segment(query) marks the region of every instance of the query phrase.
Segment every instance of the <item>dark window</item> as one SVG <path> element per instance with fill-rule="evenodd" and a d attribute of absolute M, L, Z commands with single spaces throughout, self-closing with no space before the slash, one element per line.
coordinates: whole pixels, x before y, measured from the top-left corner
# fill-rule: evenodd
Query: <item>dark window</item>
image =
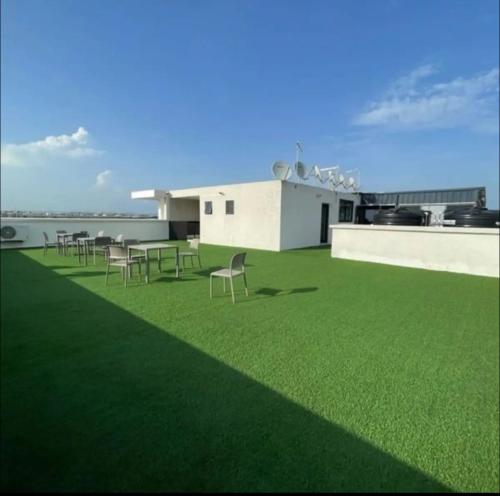
<path fill-rule="evenodd" d="M 210 201 L 206 201 L 205 204 L 205 214 L 207 215 L 211 215 L 213 213 L 212 206 L 212 202 Z"/>
<path fill-rule="evenodd" d="M 227 200 L 225 204 L 226 206 L 226 214 L 229 215 L 233 215 L 234 213 L 234 201 L 232 200 Z"/>
<path fill-rule="evenodd" d="M 329 211 L 330 205 L 326 203 L 323 203 L 321 207 L 321 226 L 320 243 L 327 243 L 328 241 L 328 237 L 329 215 Z"/>
<path fill-rule="evenodd" d="M 352 222 L 353 214 L 353 210 L 354 202 L 352 201 L 342 200 L 342 198 L 339 202 L 339 222 Z"/>

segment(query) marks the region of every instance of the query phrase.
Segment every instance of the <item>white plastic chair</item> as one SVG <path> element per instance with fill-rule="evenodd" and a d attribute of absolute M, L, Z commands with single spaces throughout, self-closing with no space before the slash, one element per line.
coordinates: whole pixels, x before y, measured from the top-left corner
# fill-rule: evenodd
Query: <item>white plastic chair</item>
<path fill-rule="evenodd" d="M 116 266 L 121 268 L 122 276 L 124 283 L 125 287 L 127 287 L 128 278 L 132 276 L 131 268 L 134 264 L 138 264 L 139 268 L 139 275 L 141 272 L 141 263 L 140 259 L 136 259 L 128 258 L 127 253 L 127 249 L 121 246 L 110 245 L 106 248 L 108 248 L 108 253 L 107 266 L 105 280 L 106 285 L 108 285 L 109 270 L 111 266 Z"/>
<path fill-rule="evenodd" d="M 179 257 L 182 262 L 182 270 L 184 270 L 185 264 L 185 257 L 189 257 L 191 261 L 191 267 L 194 267 L 193 258 L 195 257 L 197 258 L 199 267 L 201 268 L 201 262 L 199 253 L 200 239 L 198 238 L 187 239 L 190 249 L 189 251 L 184 251 L 179 253 Z"/>
<path fill-rule="evenodd" d="M 54 247 L 59 249 L 59 244 L 56 240 L 56 242 L 50 242 L 49 238 L 46 232 L 43 232 L 44 240 L 44 255 L 48 254 L 47 253 L 47 249 L 51 247 Z"/>
<path fill-rule="evenodd" d="M 231 259 L 229 268 L 221 269 L 210 274 L 210 297 L 212 300 L 213 294 L 213 277 L 219 277 L 223 278 L 223 290 L 225 294 L 226 289 L 225 280 L 229 278 L 233 305 L 235 302 L 233 279 L 240 276 L 243 276 L 246 296 L 248 297 L 248 290 L 244 262 L 245 264 L 246 253 L 237 253 Z"/>
<path fill-rule="evenodd" d="M 63 234 L 67 232 L 66 230 L 56 230 L 56 237 L 58 245 L 57 244 L 58 253 L 64 253 L 64 246 L 65 248 L 64 242 L 64 238 L 63 238 L 57 235 L 59 234 Z"/>

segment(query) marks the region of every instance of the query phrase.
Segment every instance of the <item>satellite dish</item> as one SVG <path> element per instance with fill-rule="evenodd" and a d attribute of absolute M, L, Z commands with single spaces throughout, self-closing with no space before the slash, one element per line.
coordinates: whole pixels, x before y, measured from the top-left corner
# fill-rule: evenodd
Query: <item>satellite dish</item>
<path fill-rule="evenodd" d="M 356 176 L 349 176 L 349 177 L 345 186 L 347 188 L 352 188 L 354 192 L 359 190 L 360 180 L 360 172 L 358 168 L 357 168 L 346 171 L 346 174 L 355 173 L 357 173 Z"/>
<path fill-rule="evenodd" d="M 336 179 L 336 172 L 331 170 L 329 171 L 328 172 L 328 181 L 330 182 L 334 182 Z"/>
<path fill-rule="evenodd" d="M 343 174 L 339 174 L 337 177 L 336 183 L 337 187 L 339 185 L 345 184 L 345 178 Z"/>
<path fill-rule="evenodd" d="M 282 161 L 276 161 L 273 165 L 272 167 L 272 171 L 275 178 L 281 180 L 287 180 L 291 177 L 292 171 L 290 167 L 286 162 Z"/>
<path fill-rule="evenodd" d="M 307 180 L 309 176 L 306 165 L 302 162 L 298 160 L 295 164 L 295 171 L 297 175 L 300 179 Z"/>
<path fill-rule="evenodd" d="M 345 184 L 344 182 L 346 188 L 352 188 L 354 189 L 355 182 L 355 178 L 351 176 L 347 178 L 346 177 Z"/>
<path fill-rule="evenodd" d="M 336 175 L 334 171 L 328 171 L 328 176 L 327 180 L 330 188 L 332 191 L 335 189 L 336 185 Z"/>
<path fill-rule="evenodd" d="M 313 174 L 317 179 L 319 181 L 322 183 L 326 182 L 327 179 L 323 177 L 323 175 L 322 170 L 318 167 L 320 166 L 314 166 L 313 169 Z"/>

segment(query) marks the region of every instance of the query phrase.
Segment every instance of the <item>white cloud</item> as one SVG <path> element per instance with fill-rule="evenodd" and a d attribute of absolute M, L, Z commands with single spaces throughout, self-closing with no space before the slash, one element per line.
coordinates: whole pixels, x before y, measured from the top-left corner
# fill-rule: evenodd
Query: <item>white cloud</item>
<path fill-rule="evenodd" d="M 78 159 L 103 153 L 89 146 L 88 142 L 89 134 L 83 127 L 79 127 L 77 131 L 70 135 L 49 136 L 42 140 L 21 144 L 7 144 L 2 146 L 1 153 L 1 161 L 2 165 L 16 166 L 31 165 L 41 165 L 53 160 L 62 158 L 73 159 Z"/>
<path fill-rule="evenodd" d="M 394 82 L 389 90 L 388 94 L 392 96 L 408 95 L 412 95 L 416 94 L 415 87 L 420 80 L 424 79 L 437 72 L 437 68 L 430 64 L 426 64 L 415 69 L 407 75 L 404 76 L 398 79 Z"/>
<path fill-rule="evenodd" d="M 97 189 L 104 189 L 108 187 L 112 176 L 112 171 L 110 170 L 105 170 L 97 175 L 96 177 L 96 181 L 94 187 Z"/>
<path fill-rule="evenodd" d="M 421 80 L 436 72 L 433 66 L 423 66 L 413 71 L 407 76 L 396 81 L 382 100 L 371 104 L 366 112 L 360 114 L 354 120 L 354 124 L 364 126 L 384 126 L 391 129 L 399 130 L 404 129 L 465 127 L 481 132 L 498 132 L 498 113 L 499 69 L 494 68 L 488 72 L 469 78 L 460 77 L 448 82 L 433 84 L 428 84 L 423 87 L 418 87 Z"/>

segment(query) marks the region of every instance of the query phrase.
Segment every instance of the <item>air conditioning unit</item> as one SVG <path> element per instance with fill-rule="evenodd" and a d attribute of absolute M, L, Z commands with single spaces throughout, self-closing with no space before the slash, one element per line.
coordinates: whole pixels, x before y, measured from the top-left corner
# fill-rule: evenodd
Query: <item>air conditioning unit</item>
<path fill-rule="evenodd" d="M 28 237 L 28 226 L 11 224 L 12 225 L 2 225 L 0 232 L 0 240 L 2 243 L 15 242 L 24 242 Z"/>

